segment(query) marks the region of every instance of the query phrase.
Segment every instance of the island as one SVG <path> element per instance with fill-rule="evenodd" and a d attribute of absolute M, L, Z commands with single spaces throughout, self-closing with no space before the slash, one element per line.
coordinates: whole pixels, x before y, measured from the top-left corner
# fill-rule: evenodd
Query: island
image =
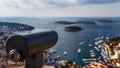
<path fill-rule="evenodd" d="M 0 29 L 4 29 L 5 28 L 10 30 L 8 31 L 26 31 L 33 30 L 35 28 L 32 26 L 28 25 L 19 23 L 7 22 L 0 22 Z"/>
<path fill-rule="evenodd" d="M 74 32 L 82 30 L 82 28 L 77 26 L 66 26 L 65 28 L 64 26 L 64 31 L 70 32 Z"/>
<path fill-rule="evenodd" d="M 53 23 L 60 24 L 76 24 L 74 22 L 64 21 L 57 21 Z"/>
<path fill-rule="evenodd" d="M 116 21 L 110 20 L 105 19 L 107 20 L 97 20 L 94 22 L 105 23 L 113 23 L 118 22 L 116 23 L 120 22 L 120 21 Z"/>
<path fill-rule="evenodd" d="M 75 22 L 65 21 L 57 21 L 53 23 L 60 24 L 66 24 L 64 25 L 73 24 L 95 24 L 93 25 L 97 24 L 93 21 L 79 21 Z"/>
<path fill-rule="evenodd" d="M 90 24 L 94 25 L 98 24 L 93 21 L 78 21 L 74 23 L 79 24 Z"/>

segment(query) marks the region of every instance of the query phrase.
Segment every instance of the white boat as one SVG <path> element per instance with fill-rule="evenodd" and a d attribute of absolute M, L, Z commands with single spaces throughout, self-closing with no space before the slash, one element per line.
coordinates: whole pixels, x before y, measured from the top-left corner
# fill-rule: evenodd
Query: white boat
<path fill-rule="evenodd" d="M 85 43 L 85 41 L 78 43 L 78 45 L 81 45 Z"/>
<path fill-rule="evenodd" d="M 103 40 L 99 40 L 97 41 L 93 44 L 98 45 L 104 42 L 103 41 Z"/>
<path fill-rule="evenodd" d="M 92 44 L 87 45 L 90 46 L 92 46 Z"/>
<path fill-rule="evenodd" d="M 81 53 L 81 49 L 79 47 L 78 51 L 79 55 Z"/>
<path fill-rule="evenodd" d="M 101 39 L 104 39 L 104 36 L 101 36 Z"/>
<path fill-rule="evenodd" d="M 65 52 L 62 54 L 67 55 L 67 51 L 63 51 Z"/>
<path fill-rule="evenodd" d="M 95 57 L 97 55 L 91 54 L 91 57 Z"/>
<path fill-rule="evenodd" d="M 58 59 L 62 57 L 61 56 L 57 56 Z"/>
<path fill-rule="evenodd" d="M 100 39 L 98 36 L 97 38 L 93 39 L 96 41 Z"/>
<path fill-rule="evenodd" d="M 82 59 L 82 61 L 96 61 L 98 59 L 94 58 L 90 58 L 86 59 Z"/>
<path fill-rule="evenodd" d="M 96 53 L 92 52 L 93 53 L 89 53 L 93 55 Z"/>
<path fill-rule="evenodd" d="M 99 45 L 99 43 L 97 41 L 93 44 L 98 45 Z"/>
<path fill-rule="evenodd" d="M 108 38 L 110 37 L 106 37 L 106 40 L 110 39 Z"/>
<path fill-rule="evenodd" d="M 93 47 L 98 51 L 100 51 L 97 47 Z"/>
<path fill-rule="evenodd" d="M 54 53 L 52 54 L 57 53 L 57 52 L 58 51 L 51 49 L 47 52 Z"/>
<path fill-rule="evenodd" d="M 90 52 L 94 52 L 94 50 L 90 50 Z"/>

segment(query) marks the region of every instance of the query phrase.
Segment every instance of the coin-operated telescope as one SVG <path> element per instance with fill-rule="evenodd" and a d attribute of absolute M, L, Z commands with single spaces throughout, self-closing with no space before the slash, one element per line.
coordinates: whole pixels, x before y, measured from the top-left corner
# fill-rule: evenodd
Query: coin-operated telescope
<path fill-rule="evenodd" d="M 45 50 L 50 48 L 54 46 L 58 39 L 58 36 L 56 32 L 54 31 L 43 31 L 45 32 L 34 33 L 26 35 L 15 35 L 9 38 L 6 43 L 6 51 L 8 55 L 9 59 L 15 62 L 17 62 L 25 60 L 25 68 L 42 68 L 43 64 L 43 53 Z"/>

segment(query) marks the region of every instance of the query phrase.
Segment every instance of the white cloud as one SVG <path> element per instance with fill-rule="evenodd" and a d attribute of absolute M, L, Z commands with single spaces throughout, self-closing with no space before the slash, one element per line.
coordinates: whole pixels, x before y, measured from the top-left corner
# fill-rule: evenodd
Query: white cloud
<path fill-rule="evenodd" d="M 119 0 L 95 0 L 97 1 L 93 0 L 0 0 L 0 16 L 120 16 L 120 7 L 119 9 L 120 4 Z M 112 3 L 113 2 L 115 3 Z M 108 4 L 105 4 L 106 3 Z"/>
<path fill-rule="evenodd" d="M 34 13 L 30 15 L 37 16 L 43 16 L 41 17 L 46 16 L 44 17 L 49 16 L 54 16 L 52 17 L 59 16 L 61 17 L 66 16 L 82 16 L 80 17 L 85 16 L 94 16 L 92 17 L 97 16 L 120 16 L 120 12 L 119 14 L 120 10 L 120 6 L 119 8 L 120 4 L 120 3 L 117 3 L 113 4 L 109 4 L 105 5 L 107 4 L 101 5 L 92 5 L 80 6 L 76 7 L 62 8 L 51 8 L 41 9 L 39 10 L 38 8 L 38 11 L 31 10 L 30 14 L 31 13 Z M 28 10 L 27 10 L 25 11 L 30 11 Z"/>

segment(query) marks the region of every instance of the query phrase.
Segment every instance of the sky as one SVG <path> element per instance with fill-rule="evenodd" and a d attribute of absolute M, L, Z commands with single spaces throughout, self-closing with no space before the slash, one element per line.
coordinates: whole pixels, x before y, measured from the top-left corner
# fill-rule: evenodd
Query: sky
<path fill-rule="evenodd" d="M 16 16 L 23 17 L 35 17 L 33 16 L 38 17 L 120 17 L 120 0 L 0 0 L 0 16 L 3 17 Z"/>

